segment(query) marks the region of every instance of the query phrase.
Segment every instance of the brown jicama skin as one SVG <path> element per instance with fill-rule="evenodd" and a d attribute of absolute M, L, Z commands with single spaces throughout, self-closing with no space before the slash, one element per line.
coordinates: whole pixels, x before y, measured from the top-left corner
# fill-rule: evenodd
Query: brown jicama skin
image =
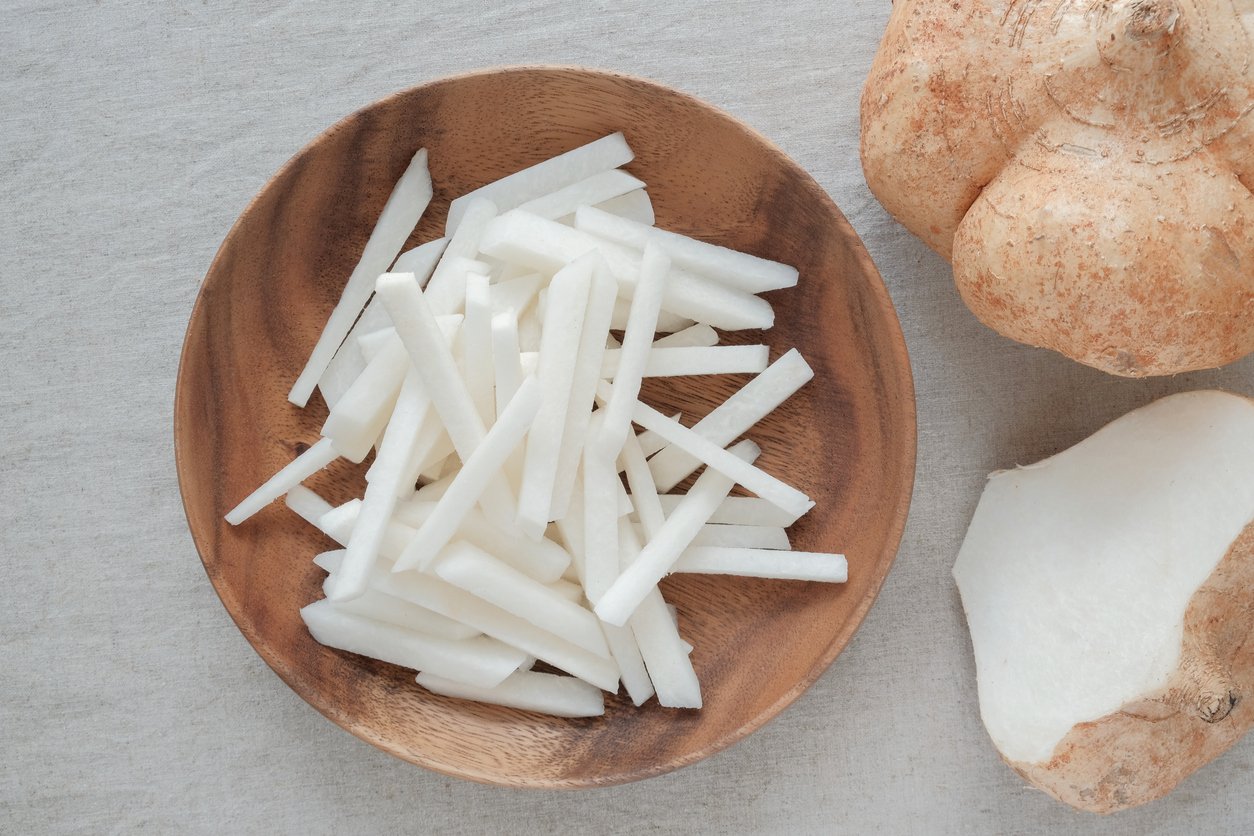
<path fill-rule="evenodd" d="M 980 320 L 1011 338 L 1050 349 L 1120 376 L 1147 376 L 1222 365 L 1254 351 L 1254 7 L 1252 0 L 897 0 L 862 98 L 862 161 L 869 185 L 888 211 L 952 263 L 958 289 Z"/>
<path fill-rule="evenodd" d="M 1072 806 L 1097 813 L 1109 813 L 1155 800 L 1174 788 L 1184 778 L 1232 746 L 1254 725 L 1254 526 L 1248 526 L 1191 601 L 1186 613 L 1181 666 L 1165 690 L 1093 722 L 1078 725 L 1060 742 L 1048 763 L 1009 763 L 1025 779 Z"/>

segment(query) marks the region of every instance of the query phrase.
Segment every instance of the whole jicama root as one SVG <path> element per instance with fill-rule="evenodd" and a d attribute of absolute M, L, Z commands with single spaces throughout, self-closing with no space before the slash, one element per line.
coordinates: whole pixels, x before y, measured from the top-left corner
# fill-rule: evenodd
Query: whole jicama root
<path fill-rule="evenodd" d="M 982 321 L 1011 338 L 1051 349 L 1116 375 L 1145 376 L 1219 366 L 1254 350 L 1254 0 L 980 0 L 958 3 L 936 0 L 898 0 L 862 98 L 862 160 L 869 186 L 889 211 L 953 264 L 955 279 L 965 302 Z"/>
<path fill-rule="evenodd" d="M 1104 814 L 1157 799 L 1238 740 L 1254 723 L 1254 402 L 1224 392 L 1204 391 L 1172 396 L 1130 413 L 1074 447 L 1033 466 L 993 474 L 981 498 L 954 569 L 971 633 L 978 675 L 981 715 L 1002 757 L 1024 778 L 1067 804 Z"/>

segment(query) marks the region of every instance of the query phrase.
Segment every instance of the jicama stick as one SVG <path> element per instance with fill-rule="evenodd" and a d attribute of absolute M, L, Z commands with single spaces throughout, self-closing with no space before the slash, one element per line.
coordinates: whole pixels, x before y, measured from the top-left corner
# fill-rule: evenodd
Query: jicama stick
<path fill-rule="evenodd" d="M 418 434 L 419 425 L 430 407 L 430 398 L 415 369 L 410 366 L 378 450 L 374 467 L 375 475 L 367 484 L 359 515 L 348 543 L 345 558 L 328 595 L 333 602 L 345 602 L 365 592 L 367 575 L 378 554 L 379 547 L 395 507 L 399 486 Z"/>
<path fill-rule="evenodd" d="M 768 367 L 769 349 L 767 345 L 730 345 L 706 347 L 651 347 L 646 354 L 646 363 L 640 374 L 644 377 L 661 377 L 736 374 L 759 374 Z M 606 350 L 600 372 L 600 378 L 617 380 L 621 375 L 621 350 Z"/>
<path fill-rule="evenodd" d="M 454 640 L 425 635 L 390 624 L 365 618 L 339 610 L 329 600 L 319 600 L 301 609 L 301 616 L 315 640 L 326 646 L 367 656 L 414 670 L 428 671 L 461 682 L 487 687 L 498 684 L 515 671 L 524 658 L 524 653 L 499 641 L 482 636 L 468 639 Z"/>
<path fill-rule="evenodd" d="M 427 568 L 437 553 L 448 544 L 492 481 L 499 478 L 504 463 L 531 426 L 540 404 L 540 388 L 535 378 L 528 378 L 521 386 L 500 418 L 487 433 L 463 464 L 434 510 L 419 530 L 415 539 L 397 561 L 393 571 Z"/>
<path fill-rule="evenodd" d="M 653 348 L 713 346 L 718 345 L 719 337 L 717 332 L 709 326 L 704 324 L 696 324 L 653 341 Z"/>
<path fill-rule="evenodd" d="M 515 209 L 492 220 L 483 234 L 480 245 L 484 253 L 501 259 L 518 261 L 542 272 L 552 272 L 596 249 L 605 259 L 620 286 L 620 294 L 629 298 L 634 294 L 641 267 L 641 256 L 626 248 L 606 243 L 595 237 Z M 773 324 L 774 314 L 768 302 L 755 296 L 684 271 L 673 270 L 666 283 L 664 307 L 673 313 L 728 330 L 768 328 Z"/>
<path fill-rule="evenodd" d="M 617 168 L 596 174 L 551 193 L 522 204 L 518 208 L 544 218 L 554 220 L 574 213 L 582 206 L 594 205 L 644 187 L 644 182 Z"/>
<path fill-rule="evenodd" d="M 330 439 L 324 438 L 317 442 L 276 473 L 243 500 L 225 516 L 226 521 L 232 525 L 238 525 L 289 491 L 333 461 L 338 457 Z"/>
<path fill-rule="evenodd" d="M 357 463 L 363 460 L 379 437 L 393 409 L 408 367 L 408 359 L 399 338 L 387 343 L 330 412 L 321 430 L 322 437 L 330 438 L 337 452 L 350 461 Z"/>
<path fill-rule="evenodd" d="M 706 524 L 698 533 L 692 541 L 692 547 L 716 547 L 743 548 L 782 551 L 790 551 L 791 547 L 785 529 L 778 527 L 738 525 L 734 524 Z M 637 532 L 648 539 L 646 527 L 641 523 L 636 525 Z"/>
<path fill-rule="evenodd" d="M 702 704 L 700 685 L 688 654 L 690 649 L 678 634 L 677 625 L 659 591 L 654 587 L 648 591 L 629 621 L 630 626 L 660 704 L 665 707 L 684 708 L 701 708 Z M 620 520 L 620 541 L 622 568 L 627 570 L 640 554 L 640 544 L 630 526 L 624 520 Z"/>
<path fill-rule="evenodd" d="M 693 320 L 664 309 L 659 312 L 656 330 L 658 334 L 672 334 L 688 329 L 695 324 Z M 611 319 L 611 330 L 625 330 L 630 313 L 630 298 L 624 298 L 620 297 L 616 302 Z M 610 349 L 616 346 L 607 345 Z"/>
<path fill-rule="evenodd" d="M 443 551 L 432 569 L 439 578 L 483 600 L 593 653 L 608 657 L 609 651 L 596 619 L 592 613 L 479 549 L 463 541 L 451 545 Z"/>
<path fill-rule="evenodd" d="M 551 583 L 560 578 L 570 562 L 570 555 L 558 544 L 548 540 L 534 542 L 498 528 L 489 522 L 477 508 L 468 514 L 456 537 L 467 541 L 541 583 Z M 397 505 L 395 518 L 389 522 L 379 548 L 380 557 L 394 562 L 417 537 L 419 528 L 428 518 L 437 503 L 411 502 Z M 337 542 L 347 543 L 360 511 L 361 500 L 353 500 L 324 514 L 314 524 Z"/>
<path fill-rule="evenodd" d="M 537 375 L 543 391 L 540 410 L 527 440 L 521 489 L 519 493 L 517 525 L 529 537 L 539 540 L 552 517 L 551 508 L 559 456 L 564 435 L 582 330 L 595 266 L 595 257 L 578 260 L 555 275 L 549 287 L 550 301 L 543 326 Z"/>
<path fill-rule="evenodd" d="M 738 524 L 750 526 L 782 527 L 786 528 L 795 522 L 796 518 L 766 501 L 756 497 L 747 497 L 733 496 L 727 498 L 714 513 L 709 522 L 713 524 Z M 659 497 L 664 513 L 669 514 L 683 501 L 683 495 L 664 494 Z"/>
<path fill-rule="evenodd" d="M 757 293 L 796 286 L 799 272 L 793 267 L 629 220 L 589 206 L 583 206 L 576 211 L 575 228 L 609 241 L 641 250 L 650 242 L 662 245 L 677 266 L 751 293 Z"/>
<path fill-rule="evenodd" d="M 618 350 L 618 360 L 613 391 L 606 404 L 603 422 L 597 443 L 605 445 L 607 454 L 616 456 L 630 430 L 631 415 L 639 394 L 643 373 L 650 354 L 670 263 L 665 253 L 659 247 L 651 246 L 645 250 L 622 348 Z"/>
<path fill-rule="evenodd" d="M 561 717 L 571 718 L 600 716 L 604 714 L 604 700 L 601 690 L 576 678 L 520 670 L 493 688 L 478 688 L 427 673 L 419 673 L 415 682 L 433 693 L 448 697 L 472 700 Z"/>
<path fill-rule="evenodd" d="M 656 534 L 644 547 L 637 558 L 623 572 L 595 606 L 595 612 L 601 620 L 614 625 L 624 625 L 647 594 L 667 573 L 734 485 L 733 479 L 716 470 L 707 469 L 698 479 L 684 500 L 666 520 Z M 756 445 L 746 440 L 725 452 L 742 462 L 751 462 L 760 452 Z"/>
<path fill-rule="evenodd" d="M 430 279 L 437 264 L 443 255 L 449 242 L 449 238 L 445 237 L 426 242 L 401 254 L 392 266 L 391 272 L 406 273 L 413 273 L 420 286 L 425 286 Z M 382 312 L 382 305 L 367 305 L 367 311 L 373 308 Z M 367 315 L 363 313 L 363 319 Z"/>
<path fill-rule="evenodd" d="M 833 582 L 842 583 L 847 581 L 848 573 L 847 561 L 843 555 L 819 553 L 771 550 L 758 548 L 703 546 L 693 546 L 686 550 L 672 568 L 675 573 L 720 574 L 762 578 Z"/>
<path fill-rule="evenodd" d="M 725 445 L 743 434 L 796 392 L 813 377 L 813 372 L 800 353 L 793 348 L 778 359 L 766 369 L 692 427 L 692 432 L 719 446 Z M 700 460 L 677 446 L 662 451 L 650 461 L 650 465 L 660 492 L 668 491 L 699 467 Z"/>
<path fill-rule="evenodd" d="M 617 168 L 631 161 L 634 155 L 620 131 L 541 162 L 500 179 L 459 197 L 450 204 L 446 226 L 446 234 L 452 234 L 461 224 L 471 202 L 478 198 L 490 199 L 503 212 L 587 178 L 599 172 Z"/>
<path fill-rule="evenodd" d="M 607 444 L 604 437 L 603 412 L 598 412 L 593 423 L 593 429 L 583 455 L 583 509 L 584 515 L 583 538 L 584 561 L 583 586 L 589 601 L 595 604 L 617 578 L 619 558 L 617 538 L 618 520 L 618 491 L 621 486 L 617 476 L 612 444 Z"/>
<path fill-rule="evenodd" d="M 659 435 L 649 430 L 643 430 L 636 436 L 642 452 L 646 458 L 652 456 L 667 446 L 667 442 Z M 682 413 L 676 413 L 670 416 L 671 420 L 676 422 L 680 422 L 682 418 Z"/>
<path fill-rule="evenodd" d="M 620 197 L 605 201 L 597 204 L 597 208 L 603 211 L 644 224 L 652 226 L 655 222 L 655 212 L 651 201 L 645 189 L 637 189 Z M 574 216 L 569 216 L 569 221 L 573 224 Z"/>
<path fill-rule="evenodd" d="M 385 274 L 379 277 L 377 290 L 391 317 L 415 367 L 423 378 L 435 408 L 459 456 L 464 460 L 469 458 L 486 433 L 486 429 L 460 375 L 455 361 L 439 330 L 435 317 L 411 274 Z M 490 481 L 481 499 L 485 511 L 494 522 L 507 523 L 512 516 L 513 497 L 502 475 Z"/>
<path fill-rule="evenodd" d="M 660 529 L 665 519 L 665 515 L 650 471 L 638 438 L 630 432 L 619 454 L 619 462 L 625 472 L 631 490 L 633 506 L 638 515 L 647 539 L 652 539 Z"/>
<path fill-rule="evenodd" d="M 631 415 L 634 421 L 647 429 L 653 430 L 673 444 L 683 449 L 767 501 L 798 519 L 815 505 L 804 493 L 732 454 L 729 450 L 722 448 L 637 400 Z M 613 392 L 608 383 L 598 388 L 608 398 Z"/>
<path fill-rule="evenodd" d="M 580 459 L 587 438 L 596 386 L 598 381 L 609 330 L 609 323 L 618 287 L 599 258 L 593 268 L 592 280 L 570 390 L 570 395 L 560 449 L 558 453 L 550 512 L 552 519 L 566 515 Z"/>
<path fill-rule="evenodd" d="M 425 290 L 431 310 L 437 314 L 455 313 L 461 306 L 465 298 L 464 280 L 467 273 L 473 268 L 461 259 L 472 259 L 479 252 L 482 236 L 489 223 L 496 217 L 499 209 L 489 200 L 473 200 L 467 208 L 465 222 L 454 232 L 450 233 L 450 241 Z"/>
<path fill-rule="evenodd" d="M 545 584 L 552 590 L 568 600 L 575 603 L 580 603 L 584 597 L 584 593 L 582 587 L 578 584 L 561 579 Z"/>
<path fill-rule="evenodd" d="M 483 421 L 489 426 L 495 418 L 493 353 L 492 355 L 491 306 L 488 276 L 466 274 L 465 315 L 463 336 L 462 365 L 467 387 Z"/>
<path fill-rule="evenodd" d="M 370 297 L 376 279 L 394 261 L 425 210 L 433 194 L 431 179 L 428 169 L 426 149 L 420 149 L 414 156 L 392 191 L 366 244 L 358 263 L 352 272 L 336 305 L 329 316 L 304 368 L 294 383 L 288 397 L 293 404 L 304 408 L 317 383 Z"/>
<path fill-rule="evenodd" d="M 321 530 L 320 521 L 325 514 L 333 510 L 332 506 L 316 493 L 302 485 L 298 485 L 290 490 L 285 497 L 285 505 L 308 523 Z"/>
<path fill-rule="evenodd" d="M 544 281 L 539 274 L 530 273 L 512 279 L 495 283 L 491 288 L 491 301 L 493 316 L 511 311 L 516 319 L 524 313 L 535 299 Z"/>
<path fill-rule="evenodd" d="M 432 636 L 454 640 L 470 638 L 483 634 L 476 629 L 417 605 L 369 588 L 364 594 L 352 600 L 334 604 L 335 609 L 374 620 L 392 624 Z M 313 563 L 332 574 L 339 566 L 343 558 L 344 549 L 333 552 L 326 552 L 315 557 Z"/>
<path fill-rule="evenodd" d="M 421 606 L 471 626 L 486 635 L 505 642 L 557 668 L 610 692 L 618 690 L 618 668 L 612 659 L 593 653 L 538 627 L 436 577 L 414 573 L 393 573 L 376 570 L 371 579 L 372 588 Z"/>

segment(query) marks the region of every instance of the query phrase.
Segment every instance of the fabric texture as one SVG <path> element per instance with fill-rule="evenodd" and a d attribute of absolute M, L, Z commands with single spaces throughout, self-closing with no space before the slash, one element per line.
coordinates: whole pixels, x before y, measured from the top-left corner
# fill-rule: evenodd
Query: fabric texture
<path fill-rule="evenodd" d="M 1004 339 L 980 325 L 961 304 L 946 264 L 885 214 L 864 185 L 857 154 L 859 92 L 889 13 L 889 0 L 794 0 L 765 9 L 760 2 L 474 2 L 135 2 L 81 3 L 5 0 L 0 9 L 0 251 L 4 258 L 0 307 L 0 529 L 5 554 L 0 619 L 0 831 L 11 833 L 647 832 L 880 833 L 1237 833 L 1254 831 L 1254 739 L 1247 739 L 1158 804 L 1104 820 L 1075 813 L 1028 787 L 999 760 L 980 723 L 971 650 L 950 569 L 987 472 L 1052 455 L 1126 411 L 1170 392 L 1214 385 L 1254 395 L 1254 362 L 1149 382 L 1118 380 Z M 271 673 L 234 627 L 201 569 L 184 519 L 172 461 L 172 400 L 181 341 L 197 288 L 222 237 L 250 198 L 285 160 L 334 120 L 389 93 L 452 72 L 516 62 L 580 64 L 645 75 L 704 98 L 761 130 L 814 175 L 846 213 L 879 266 L 900 313 L 916 376 L 919 428 L 918 476 L 911 517 L 895 567 L 856 639 L 812 689 L 764 729 L 729 750 L 681 771 L 633 785 L 576 793 L 507 791 L 447 778 L 392 759 L 322 719 Z"/>

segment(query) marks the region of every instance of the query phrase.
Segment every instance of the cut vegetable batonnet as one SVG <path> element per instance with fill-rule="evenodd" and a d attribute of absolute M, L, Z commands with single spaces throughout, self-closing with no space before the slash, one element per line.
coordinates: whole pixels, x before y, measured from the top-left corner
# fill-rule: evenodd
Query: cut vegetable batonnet
<path fill-rule="evenodd" d="M 670 573 L 726 574 L 787 580 L 845 582 L 848 568 L 843 555 L 792 552 L 785 529 L 814 506 L 808 496 L 753 464 L 761 449 L 744 435 L 814 376 L 795 349 L 770 362 L 768 346 L 720 346 L 717 330 L 770 328 L 775 314 L 759 293 L 796 285 L 795 268 L 656 228 L 645 184 L 620 168 L 633 158 L 623 134 L 613 134 L 479 188 L 451 203 L 445 237 L 400 252 L 433 194 L 425 149 L 418 152 L 398 183 L 290 398 L 303 407 L 316 385 L 330 409 L 320 439 L 226 515 L 238 525 L 277 498 L 344 548 L 316 556 L 326 596 L 301 610 L 310 634 L 324 645 L 418 670 L 417 684 L 437 694 L 570 717 L 601 715 L 604 691 L 676 708 L 701 708 L 701 688 L 676 616 L 657 586 Z M 640 401 L 644 377 L 753 373 L 749 383 L 690 427 Z M 340 457 L 359 463 L 375 452 L 360 498 L 334 508 L 300 483 Z M 686 494 L 669 492 L 701 469 Z M 730 496 L 737 484 L 758 496 Z M 539 661 L 558 673 L 533 670 Z"/>

